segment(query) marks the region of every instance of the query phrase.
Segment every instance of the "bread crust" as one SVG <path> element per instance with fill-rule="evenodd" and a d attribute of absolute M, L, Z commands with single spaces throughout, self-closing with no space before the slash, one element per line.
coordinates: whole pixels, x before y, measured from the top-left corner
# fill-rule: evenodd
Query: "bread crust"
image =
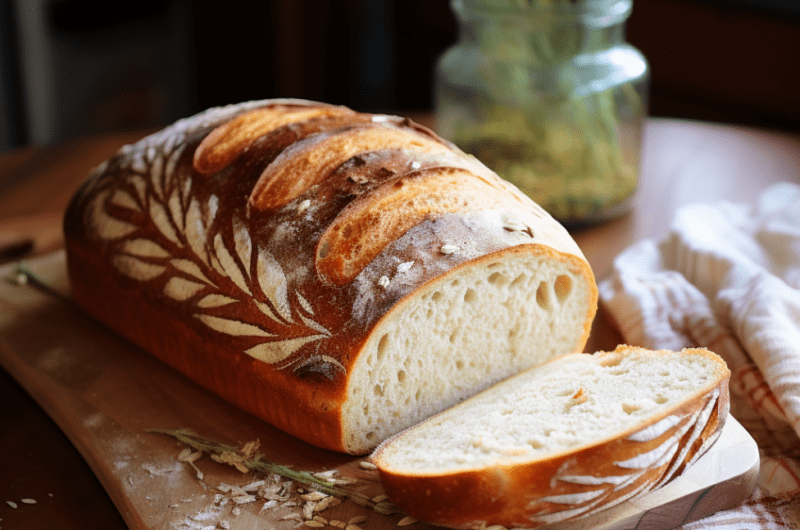
<path fill-rule="evenodd" d="M 333 450 L 364 453 L 370 448 L 346 446 L 341 415 L 350 373 L 373 329 L 424 286 L 490 256 L 496 259 L 506 253 L 529 252 L 566 263 L 589 286 L 584 329 L 575 330 L 575 349 L 584 347 L 598 297 L 591 269 L 569 234 L 544 211 L 481 164 L 425 128 L 402 118 L 358 113 L 345 108 L 299 100 L 266 100 L 208 110 L 127 147 L 93 171 L 71 201 L 64 222 L 69 277 L 74 297 L 83 308 L 106 325 L 227 400 L 309 443 Z M 388 233 L 377 232 L 366 217 L 350 221 L 342 214 L 355 203 L 368 210 L 371 197 L 385 196 L 385 186 L 421 174 L 443 171 L 472 172 L 458 182 L 468 190 L 470 178 L 489 183 L 510 207 L 497 209 L 502 199 L 491 204 L 499 221 L 490 229 L 469 221 L 475 210 L 435 209 Z M 332 263 L 321 263 L 319 241 L 338 223 L 371 234 L 372 255 L 367 260 L 341 240 Z M 413 280 L 385 286 L 380 278 L 393 276 L 398 263 L 416 263 Z M 471 241 L 470 252 L 441 253 L 441 246 L 454 239 Z"/>
<path fill-rule="evenodd" d="M 513 528 L 532 528 L 587 516 L 657 488 L 679 475 L 708 449 L 719 436 L 729 411 L 729 371 L 721 359 L 704 349 L 683 350 L 683 355 L 702 355 L 714 360 L 720 366 L 715 380 L 649 421 L 602 439 L 563 452 L 527 460 L 510 460 L 492 465 L 467 467 L 449 472 L 438 470 L 419 472 L 399 469 L 384 458 L 384 453 L 396 439 L 414 435 L 417 425 L 383 442 L 370 457 L 378 467 L 382 483 L 390 499 L 410 515 L 422 521 L 458 529 L 474 529 L 497 525 Z M 612 365 L 622 356 L 642 349 L 620 346 L 616 351 L 581 356 L 587 362 L 596 362 L 601 365 Z M 554 359 L 550 363 L 559 363 L 575 356 L 571 355 Z M 447 413 L 469 405 L 469 399 Z M 514 377 L 499 384 L 513 386 Z M 662 350 L 650 354 L 665 355 L 674 353 Z"/>

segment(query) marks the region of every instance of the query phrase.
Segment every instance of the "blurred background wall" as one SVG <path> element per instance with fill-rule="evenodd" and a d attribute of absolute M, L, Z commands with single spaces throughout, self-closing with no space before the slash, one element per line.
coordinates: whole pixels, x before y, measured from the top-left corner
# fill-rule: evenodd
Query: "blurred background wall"
<path fill-rule="evenodd" d="M 159 127 L 210 106 L 271 97 L 298 97 L 348 105 L 359 110 L 412 112 L 432 110 L 432 77 L 435 59 L 456 40 L 457 26 L 446 0 L 283 0 L 241 1 L 138 0 L 134 2 L 111 2 L 99 0 L 0 0 L 0 151 L 27 144 L 60 142 L 75 137 L 114 131 Z M 651 115 L 800 130 L 800 2 L 793 0 L 634 0 L 633 14 L 627 25 L 628 40 L 645 54 L 651 63 Z"/>

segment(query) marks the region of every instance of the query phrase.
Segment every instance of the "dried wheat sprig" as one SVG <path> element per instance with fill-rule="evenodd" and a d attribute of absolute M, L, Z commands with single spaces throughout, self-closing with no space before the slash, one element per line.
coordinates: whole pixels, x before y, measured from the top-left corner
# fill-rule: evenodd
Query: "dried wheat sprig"
<path fill-rule="evenodd" d="M 204 452 L 217 462 L 230 465 L 244 472 L 253 471 L 272 473 L 335 497 L 342 499 L 348 499 L 360 505 L 371 509 L 378 513 L 385 515 L 400 513 L 399 509 L 393 504 L 385 500 L 376 501 L 362 494 L 343 488 L 312 473 L 295 470 L 265 459 L 257 452 L 258 442 L 248 442 L 242 449 L 205 439 L 185 429 L 172 430 L 162 429 L 150 429 L 149 432 L 170 436 L 198 451 Z"/>

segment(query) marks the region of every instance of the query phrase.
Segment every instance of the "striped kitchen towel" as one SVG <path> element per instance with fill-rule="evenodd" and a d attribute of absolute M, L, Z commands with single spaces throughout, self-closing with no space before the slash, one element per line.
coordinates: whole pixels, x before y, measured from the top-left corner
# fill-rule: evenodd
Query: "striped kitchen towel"
<path fill-rule="evenodd" d="M 677 211 L 668 237 L 662 241 L 644 240 L 627 249 L 615 259 L 612 275 L 600 282 L 600 302 L 621 330 L 626 343 L 657 349 L 704 346 L 725 358 L 731 370 L 731 414 L 748 430 L 760 447 L 761 469 L 757 490 L 747 502 L 681 528 L 690 529 L 789 528 L 800 529 L 800 185 L 782 182 L 765 190 L 752 204 L 719 203 L 690 205 Z"/>

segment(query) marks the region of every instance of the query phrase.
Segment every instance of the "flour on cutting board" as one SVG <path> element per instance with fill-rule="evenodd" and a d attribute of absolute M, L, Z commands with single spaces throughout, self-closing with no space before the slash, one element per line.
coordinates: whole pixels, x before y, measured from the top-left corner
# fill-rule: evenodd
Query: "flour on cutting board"
<path fill-rule="evenodd" d="M 247 528 L 281 529 L 286 530 L 300 527 L 321 528 L 327 527 L 345 530 L 362 530 L 358 525 L 367 521 L 368 515 L 352 515 L 354 507 L 360 514 L 364 509 L 354 504 L 339 510 L 330 510 L 343 502 L 338 498 L 309 488 L 273 473 L 255 477 L 249 473 L 241 473 L 225 466 L 223 473 L 213 472 L 197 461 L 205 454 L 186 448 L 174 457 L 166 461 L 164 455 L 151 454 L 147 462 L 135 466 L 129 458 L 123 457 L 116 461 L 116 469 L 128 475 L 124 481 L 131 494 L 141 496 L 163 514 L 160 521 L 148 521 L 161 527 L 179 530 L 201 530 Z M 310 472 L 315 478 L 340 486 L 352 486 L 360 481 L 354 478 L 341 475 L 337 468 L 321 472 Z M 370 468 L 362 465 L 360 473 L 375 472 Z M 156 503 L 164 503 L 160 511 Z M 406 518 L 403 525 L 410 524 Z M 381 498 L 377 497 L 373 501 L 378 502 Z"/>

